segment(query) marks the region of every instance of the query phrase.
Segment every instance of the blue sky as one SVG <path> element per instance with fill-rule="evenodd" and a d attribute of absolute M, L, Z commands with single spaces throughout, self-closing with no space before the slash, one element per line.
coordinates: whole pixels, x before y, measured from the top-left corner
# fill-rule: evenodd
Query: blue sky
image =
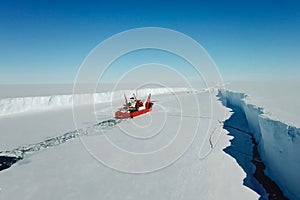
<path fill-rule="evenodd" d="M 59 1 L 15 1 L 0 1 L 0 83 L 72 83 L 77 71 L 84 59 L 92 49 L 102 41 L 115 34 L 129 29 L 141 27 L 164 27 L 179 31 L 191 37 L 201 44 L 211 56 L 219 68 L 224 79 L 228 80 L 239 79 L 295 79 L 299 78 L 300 66 L 300 3 L 296 1 L 184 1 Z"/>

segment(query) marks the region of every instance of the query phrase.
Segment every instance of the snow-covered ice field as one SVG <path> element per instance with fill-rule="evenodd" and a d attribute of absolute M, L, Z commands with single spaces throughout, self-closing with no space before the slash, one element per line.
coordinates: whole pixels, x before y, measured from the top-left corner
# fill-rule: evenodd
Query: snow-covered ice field
<path fill-rule="evenodd" d="M 100 122 L 112 119 L 114 111 L 123 103 L 123 91 L 117 92 L 111 103 L 109 94 L 90 95 L 81 94 L 82 103 L 72 109 L 73 97 L 69 95 L 70 89 L 59 90 L 55 96 L 55 89 L 43 93 L 40 99 L 38 90 L 33 90 L 31 97 L 26 98 L 26 93 L 19 95 L 7 92 L 2 97 L 0 105 L 1 109 L 0 125 L 1 129 L 0 140 L 1 155 L 13 154 L 12 150 L 31 145 L 32 150 L 25 153 L 23 158 L 7 169 L 0 172 L 0 199 L 197 199 L 255 199 L 267 197 L 263 188 L 261 194 L 250 186 L 261 187 L 257 181 L 253 181 L 249 184 L 244 184 L 244 179 L 256 168 L 250 163 L 252 158 L 236 157 L 224 149 L 234 145 L 230 141 L 233 137 L 227 134 L 226 122 L 232 114 L 226 103 L 240 108 L 244 112 L 246 126 L 256 139 L 260 156 L 266 167 L 266 172 L 288 198 L 295 199 L 300 197 L 298 192 L 300 163 L 298 158 L 299 146 L 298 116 L 299 106 L 294 83 L 290 85 L 267 83 L 262 85 L 250 83 L 235 83 L 226 86 L 231 92 L 215 88 L 194 90 L 176 87 L 171 90 L 158 88 L 142 90 L 139 96 L 144 100 L 150 91 L 154 100 L 156 100 L 152 112 L 136 118 L 118 121 L 112 126 L 93 126 Z M 119 154 L 107 144 L 107 140 L 129 152 L 152 153 L 150 157 L 137 158 L 131 154 Z M 67 138 L 58 137 L 78 129 L 79 134 L 74 134 L 74 138 Z M 252 155 L 252 146 L 250 143 L 245 149 L 247 154 Z M 91 98 L 97 102 L 95 108 L 89 104 Z M 263 112 L 261 116 L 253 114 L 258 110 Z M 243 93 L 249 94 L 245 102 Z M 163 147 L 169 147 L 165 152 Z M 256 106 L 249 106 L 250 102 Z M 1 86 L 1 91 L 6 87 Z M 44 148 L 33 148 L 39 146 Z M 289 88 L 288 92 L 284 88 Z M 129 95 L 130 91 L 125 91 Z M 58 140 L 53 142 L 53 138 Z"/>

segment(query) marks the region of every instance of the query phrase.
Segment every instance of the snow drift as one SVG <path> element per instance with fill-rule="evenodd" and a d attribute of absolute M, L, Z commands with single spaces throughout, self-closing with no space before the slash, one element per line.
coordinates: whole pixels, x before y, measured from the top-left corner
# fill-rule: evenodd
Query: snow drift
<path fill-rule="evenodd" d="M 81 94 L 59 95 L 46 96 L 24 97 L 20 97 L 0 99 L 0 116 L 19 113 L 30 111 L 40 111 L 59 108 L 68 107 L 72 106 L 73 104 L 80 105 L 84 105 L 92 103 L 105 103 L 110 102 L 113 100 L 118 100 L 123 99 L 124 94 L 130 95 L 136 91 L 132 90 L 118 90 L 120 91 L 98 93 L 88 94 Z M 150 93 L 153 95 L 155 95 L 179 92 L 193 92 L 192 88 L 144 88 L 137 91 L 137 95 L 140 97 L 146 97 Z"/>
<path fill-rule="evenodd" d="M 300 180 L 300 159 L 299 155 L 300 151 L 300 128 L 295 127 L 271 118 L 266 113 L 263 108 L 254 105 L 249 102 L 249 98 L 246 94 L 225 90 L 219 90 L 222 97 L 226 99 L 227 103 L 239 107 L 245 114 L 250 131 L 253 133 L 258 145 L 259 152 L 266 167 L 265 173 L 280 186 L 286 196 L 292 199 L 300 199 L 300 192 L 299 188 Z"/>

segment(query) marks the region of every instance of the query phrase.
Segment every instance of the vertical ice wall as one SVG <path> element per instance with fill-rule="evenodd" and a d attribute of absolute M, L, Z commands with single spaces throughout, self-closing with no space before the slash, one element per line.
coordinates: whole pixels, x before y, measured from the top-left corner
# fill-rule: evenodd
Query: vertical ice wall
<path fill-rule="evenodd" d="M 220 92 L 224 98 L 226 98 L 227 103 L 239 107 L 245 114 L 249 128 L 254 135 L 259 147 L 259 152 L 263 161 L 266 165 L 266 169 L 265 173 L 280 186 L 286 196 L 292 199 L 300 199 L 300 188 L 299 190 L 300 182 L 300 128 L 293 127 L 279 121 L 271 119 L 265 115 L 263 109 L 247 102 L 248 96 L 243 93 L 239 93 L 226 90 L 220 90 Z"/>
<path fill-rule="evenodd" d="M 72 106 L 75 99 L 76 106 L 97 103 L 105 103 L 110 102 L 113 100 L 119 100 L 124 98 L 123 95 L 125 94 L 130 95 L 133 93 L 137 93 L 138 97 L 147 97 L 150 92 L 153 95 L 182 92 L 196 92 L 191 88 L 144 88 L 136 91 L 134 90 L 120 90 L 116 91 L 99 93 L 85 94 L 76 94 L 60 95 L 44 96 L 24 97 L 20 97 L 8 98 L 0 99 L 0 116 L 25 112 L 32 111 L 40 111 Z"/>

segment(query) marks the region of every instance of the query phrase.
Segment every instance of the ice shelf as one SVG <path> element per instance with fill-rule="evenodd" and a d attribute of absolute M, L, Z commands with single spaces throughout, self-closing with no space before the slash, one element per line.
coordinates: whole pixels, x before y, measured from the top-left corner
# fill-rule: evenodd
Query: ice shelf
<path fill-rule="evenodd" d="M 280 186 L 285 195 L 291 199 L 300 199 L 300 193 L 299 189 L 300 179 L 300 159 L 299 155 L 300 149 L 300 128 L 282 122 L 276 119 L 272 119 L 269 115 L 266 115 L 264 109 L 258 106 L 249 103 L 247 94 L 226 90 L 219 90 L 220 95 L 227 103 L 239 108 L 244 112 L 250 131 L 253 133 L 258 146 L 259 153 L 266 166 L 265 173 Z"/>

